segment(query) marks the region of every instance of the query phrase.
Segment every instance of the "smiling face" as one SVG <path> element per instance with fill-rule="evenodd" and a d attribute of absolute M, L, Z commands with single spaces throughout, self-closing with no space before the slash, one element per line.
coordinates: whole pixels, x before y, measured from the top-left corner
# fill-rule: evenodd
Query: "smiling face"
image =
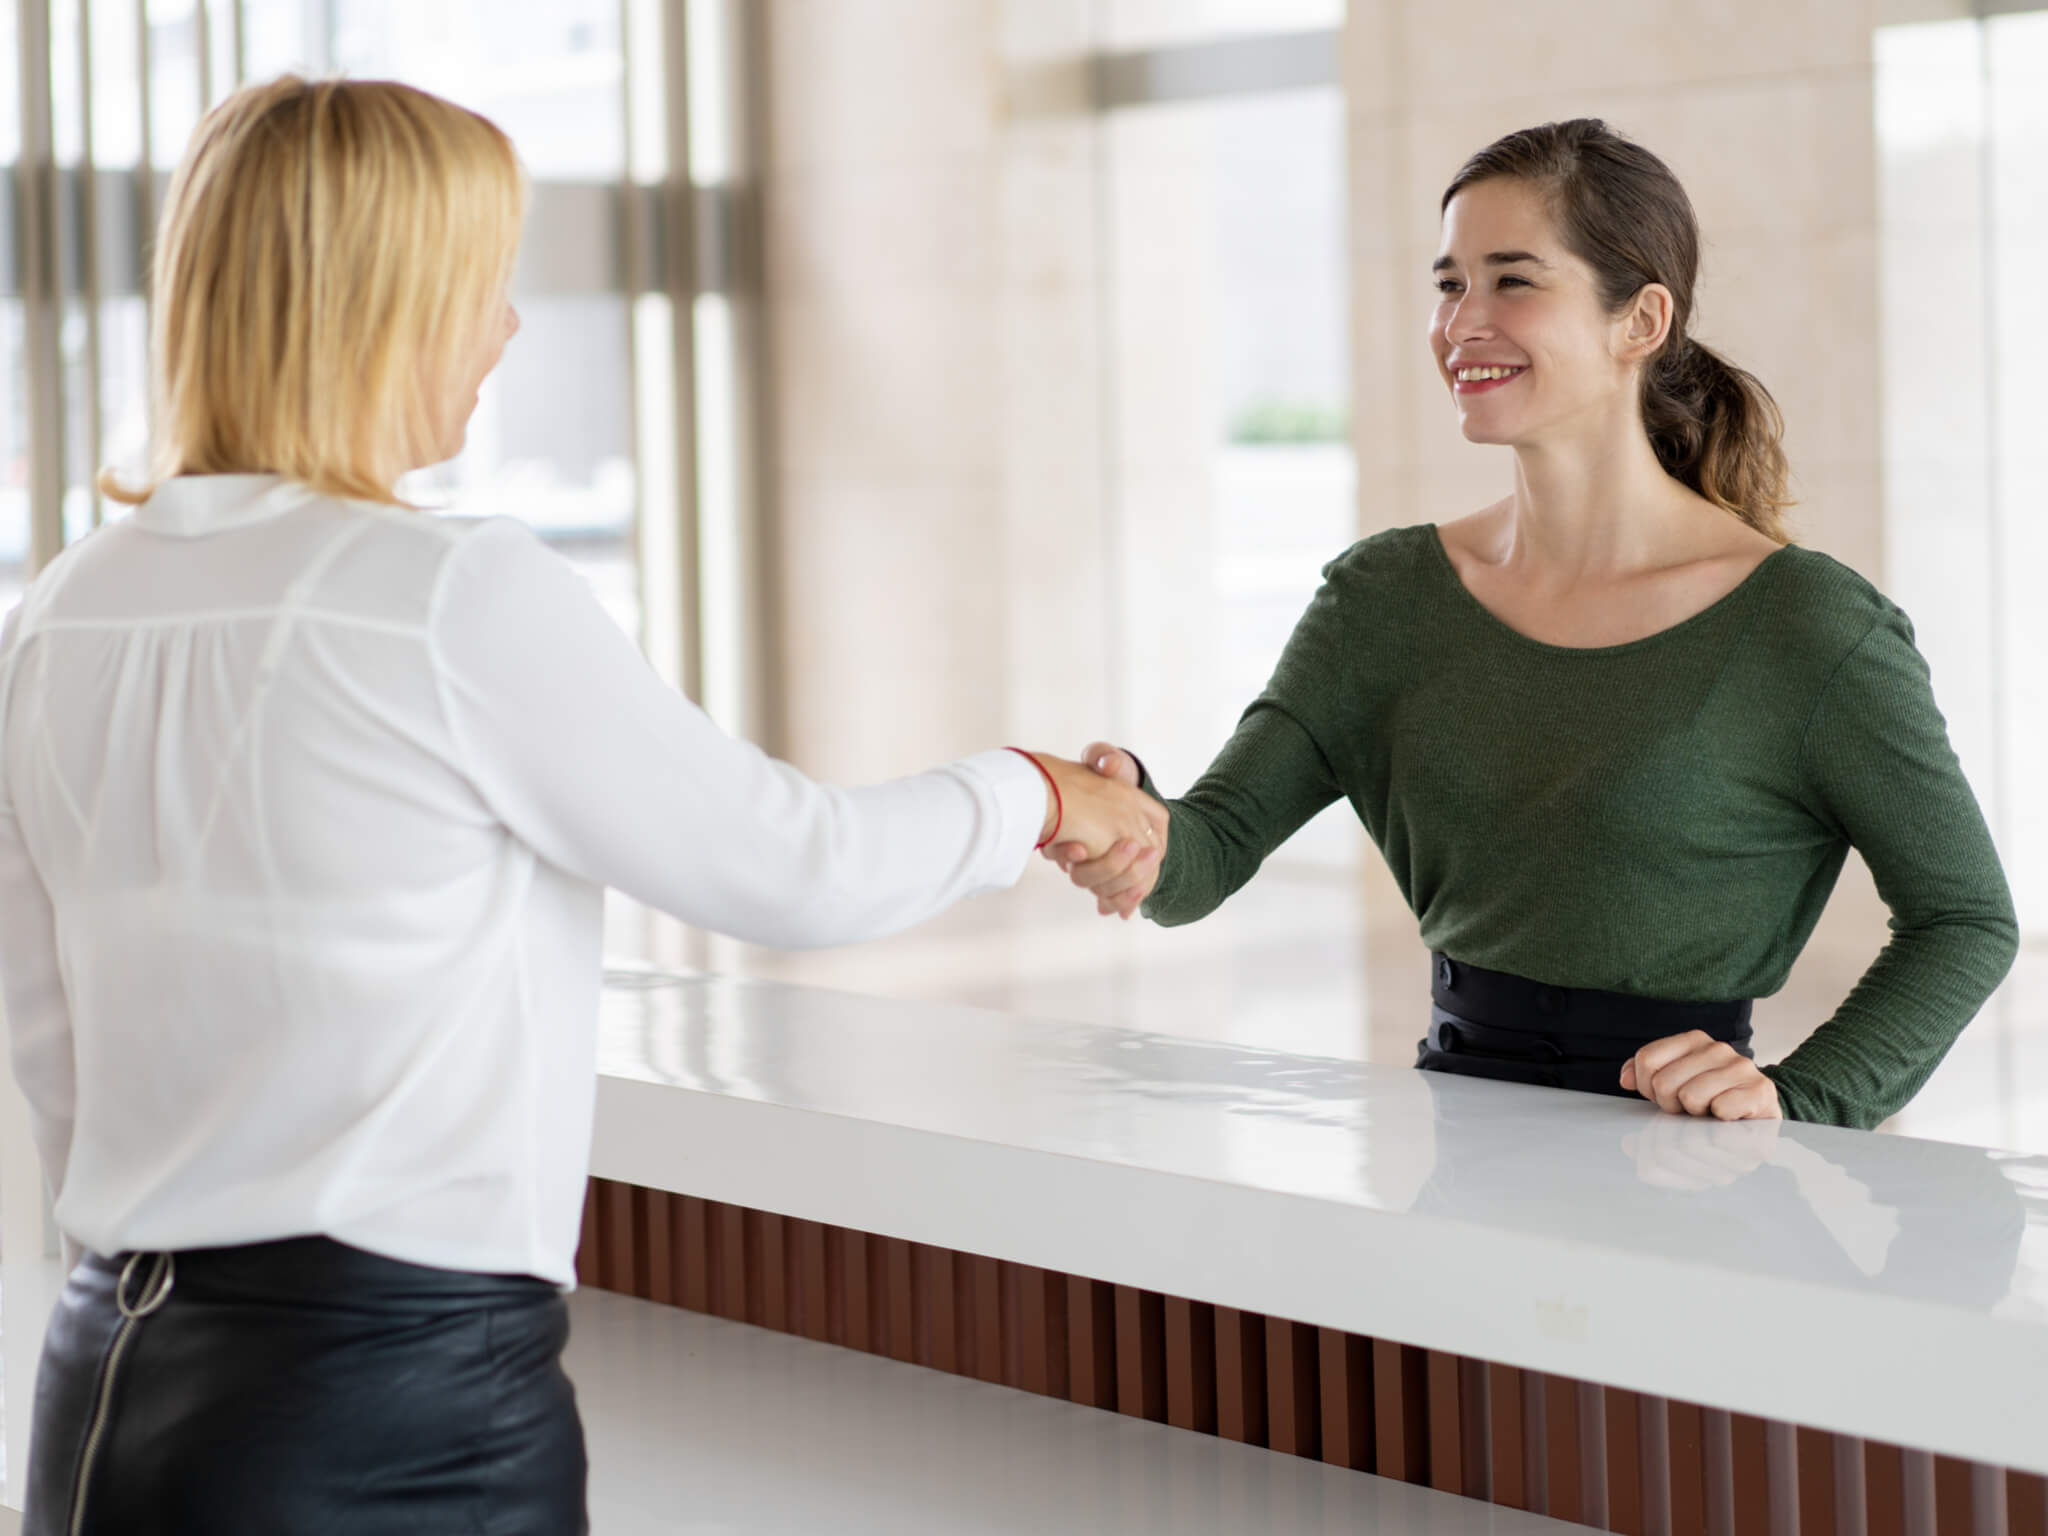
<path fill-rule="evenodd" d="M 1459 191 L 1445 210 L 1440 251 L 1432 269 L 1438 295 L 1429 338 L 1442 378 L 1454 397 L 1464 435 L 1473 442 L 1522 445 L 1612 422 L 1616 412 L 1635 412 L 1640 364 L 1663 338 L 1654 313 L 1646 330 L 1640 300 L 1614 315 L 1602 301 L 1592 269 L 1564 246 L 1539 187 L 1528 181 L 1498 176 Z"/>

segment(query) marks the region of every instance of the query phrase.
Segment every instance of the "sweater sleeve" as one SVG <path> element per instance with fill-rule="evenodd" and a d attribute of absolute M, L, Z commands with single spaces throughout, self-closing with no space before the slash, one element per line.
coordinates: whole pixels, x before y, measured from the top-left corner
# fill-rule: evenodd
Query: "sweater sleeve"
<path fill-rule="evenodd" d="M 1891 914 L 1889 941 L 1834 1015 L 1782 1062 L 1769 1069 L 1789 1118 L 1871 1128 L 1893 1114 L 1918 1091 L 2013 963 L 2018 930 L 2011 897 L 1985 821 L 1952 749 L 1906 616 L 1889 606 L 1825 685 L 1806 730 L 1801 763 L 1814 809 L 1861 853 Z"/>
<path fill-rule="evenodd" d="M 1284 711 L 1262 701 L 1253 705 L 1209 768 L 1184 798 L 1166 801 L 1170 822 L 1168 850 L 1157 886 L 1142 908 L 1145 916 L 1165 927 L 1188 923 L 1207 915 L 1251 878 L 1268 855 L 1341 793 L 1327 760 L 1305 728 Z"/>

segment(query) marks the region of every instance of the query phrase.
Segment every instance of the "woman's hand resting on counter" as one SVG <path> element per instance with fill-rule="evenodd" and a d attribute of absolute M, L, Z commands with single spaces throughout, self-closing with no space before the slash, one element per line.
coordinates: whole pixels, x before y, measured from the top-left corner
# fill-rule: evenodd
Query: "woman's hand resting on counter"
<path fill-rule="evenodd" d="M 1735 1121 L 1783 1118 L 1775 1084 L 1754 1062 L 1731 1047 L 1698 1030 L 1649 1042 L 1621 1068 L 1620 1087 L 1641 1094 L 1667 1113 Z"/>
<path fill-rule="evenodd" d="M 1143 796 L 1159 813 L 1161 831 L 1156 843 L 1125 837 L 1099 848 L 1091 848 L 1065 836 L 1044 850 L 1045 857 L 1058 863 L 1076 885 L 1095 896 L 1099 913 L 1129 919 L 1155 887 L 1166 851 L 1165 808 L 1149 796 Z M 1095 775 L 1139 794 L 1139 765 L 1131 755 L 1110 744 L 1097 741 L 1085 749 L 1082 760 Z"/>
<path fill-rule="evenodd" d="M 1028 753 L 1057 790 L 1057 798 L 1049 795 L 1042 837 L 1058 837 L 1057 849 L 1072 850 L 1073 859 L 1100 860 L 1123 848 L 1143 850 L 1151 856 L 1154 868 L 1166 845 L 1169 818 L 1164 805 L 1137 789 L 1135 769 L 1128 779 L 1098 773 L 1086 764 L 1039 753 Z M 1047 857 L 1057 857 L 1054 845 L 1046 848 Z"/>

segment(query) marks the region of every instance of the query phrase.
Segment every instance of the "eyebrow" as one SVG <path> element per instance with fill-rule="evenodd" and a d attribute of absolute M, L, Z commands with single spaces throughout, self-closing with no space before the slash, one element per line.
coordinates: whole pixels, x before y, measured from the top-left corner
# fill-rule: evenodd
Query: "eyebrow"
<path fill-rule="evenodd" d="M 1483 259 L 1484 264 L 1490 266 L 1501 266 L 1522 263 L 1530 263 L 1547 269 L 1550 264 L 1532 253 L 1520 250 L 1489 252 Z M 1440 256 L 1433 262 L 1431 270 L 1436 273 L 1455 267 L 1456 261 L 1446 253 Z"/>

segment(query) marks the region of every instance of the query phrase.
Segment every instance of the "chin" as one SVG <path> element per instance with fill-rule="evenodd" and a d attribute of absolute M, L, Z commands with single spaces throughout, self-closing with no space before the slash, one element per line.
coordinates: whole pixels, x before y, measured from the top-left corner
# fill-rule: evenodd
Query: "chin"
<path fill-rule="evenodd" d="M 1468 414 L 1461 419 L 1460 426 L 1463 435 L 1467 441 L 1476 444 L 1495 446 L 1513 446 L 1523 435 L 1501 423 L 1493 422 Z"/>

